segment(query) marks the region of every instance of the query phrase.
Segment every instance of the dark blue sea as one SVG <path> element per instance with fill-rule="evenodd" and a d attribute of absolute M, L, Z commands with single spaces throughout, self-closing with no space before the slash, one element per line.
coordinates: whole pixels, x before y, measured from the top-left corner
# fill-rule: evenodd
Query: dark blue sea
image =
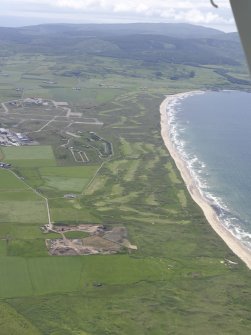
<path fill-rule="evenodd" d="M 201 192 L 214 207 L 222 223 L 239 239 L 251 249 L 251 93 L 235 91 L 222 91 L 220 92 L 202 92 L 180 99 L 176 99 L 169 108 L 169 116 L 171 131 L 171 137 L 181 155 L 186 162 Z"/>

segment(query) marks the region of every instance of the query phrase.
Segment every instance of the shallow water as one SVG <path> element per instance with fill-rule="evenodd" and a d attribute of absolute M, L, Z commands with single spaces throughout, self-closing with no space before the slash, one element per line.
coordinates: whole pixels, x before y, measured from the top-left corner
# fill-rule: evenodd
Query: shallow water
<path fill-rule="evenodd" d="M 199 188 L 203 194 L 214 207 L 222 222 L 233 234 L 251 248 L 251 93 L 232 91 L 223 91 L 221 92 L 206 92 L 189 96 L 183 99 L 176 99 L 168 109 L 172 139 L 181 155 L 185 160 Z"/>

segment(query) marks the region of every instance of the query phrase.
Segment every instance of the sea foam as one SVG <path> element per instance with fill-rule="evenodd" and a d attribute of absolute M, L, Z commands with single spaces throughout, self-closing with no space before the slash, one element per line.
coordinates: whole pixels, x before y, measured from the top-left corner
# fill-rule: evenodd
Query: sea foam
<path fill-rule="evenodd" d="M 181 158 L 185 163 L 196 186 L 202 196 L 211 206 L 214 210 L 219 220 L 229 231 L 233 235 L 251 250 L 251 233 L 245 229 L 246 223 L 229 208 L 223 198 L 215 194 L 214 193 L 208 181 L 210 173 L 205 162 L 200 159 L 196 154 L 189 149 L 183 135 L 187 131 L 188 121 L 185 125 L 179 123 L 177 118 L 178 114 L 182 109 L 182 101 L 189 97 L 200 94 L 205 94 L 205 91 L 194 91 L 175 95 L 171 100 L 170 98 L 167 106 L 168 124 L 168 131 L 170 140 Z"/>

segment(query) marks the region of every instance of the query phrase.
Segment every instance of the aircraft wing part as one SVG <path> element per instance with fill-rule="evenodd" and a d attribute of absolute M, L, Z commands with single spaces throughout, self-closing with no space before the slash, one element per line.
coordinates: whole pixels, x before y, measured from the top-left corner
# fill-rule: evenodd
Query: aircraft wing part
<path fill-rule="evenodd" d="M 251 74 L 251 0 L 230 0 L 230 2 L 237 26 L 241 40 L 245 53 L 250 72 Z"/>

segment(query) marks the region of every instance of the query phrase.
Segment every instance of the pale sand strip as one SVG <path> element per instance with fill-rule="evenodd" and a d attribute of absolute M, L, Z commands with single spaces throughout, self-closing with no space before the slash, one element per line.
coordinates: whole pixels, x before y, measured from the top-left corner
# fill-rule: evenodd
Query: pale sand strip
<path fill-rule="evenodd" d="M 168 132 L 169 128 L 168 121 L 168 116 L 166 112 L 168 105 L 172 103 L 173 99 L 191 94 L 193 92 L 188 92 L 175 95 L 169 96 L 162 102 L 160 106 L 161 126 L 161 134 L 166 147 L 174 160 L 179 171 L 187 187 L 189 192 L 193 199 L 202 209 L 207 220 L 211 226 L 215 231 L 224 241 L 233 252 L 241 259 L 245 262 L 249 269 L 251 269 L 251 251 L 248 249 L 236 238 L 222 225 L 217 216 L 215 211 L 207 201 L 202 195 L 199 190 L 196 186 L 194 181 L 184 161 L 180 156 L 170 139 Z"/>

